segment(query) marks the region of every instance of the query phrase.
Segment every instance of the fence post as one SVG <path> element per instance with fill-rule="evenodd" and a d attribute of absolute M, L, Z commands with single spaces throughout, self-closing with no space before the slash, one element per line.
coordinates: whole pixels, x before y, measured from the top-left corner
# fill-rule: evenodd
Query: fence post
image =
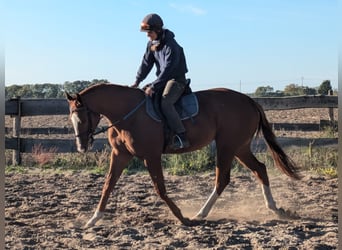
<path fill-rule="evenodd" d="M 329 109 L 329 115 L 330 123 L 333 127 L 334 125 L 334 109 L 330 107 L 331 108 L 327 108 Z M 329 90 L 328 93 L 329 96 L 333 96 L 333 90 Z"/>
<path fill-rule="evenodd" d="M 12 136 L 17 139 L 17 149 L 15 150 L 13 150 L 12 159 L 12 164 L 15 165 L 20 165 L 21 163 L 21 156 L 20 151 L 21 145 L 20 141 L 21 123 L 21 101 L 20 97 L 16 97 L 17 105 L 17 111 L 18 111 L 16 115 L 14 115 L 13 120 L 13 131 Z"/>

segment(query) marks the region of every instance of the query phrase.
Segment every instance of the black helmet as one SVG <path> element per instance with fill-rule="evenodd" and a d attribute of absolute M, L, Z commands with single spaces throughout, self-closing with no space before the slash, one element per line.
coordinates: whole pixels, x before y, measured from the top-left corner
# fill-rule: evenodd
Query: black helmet
<path fill-rule="evenodd" d="M 158 32 L 162 30 L 163 26 L 163 21 L 159 15 L 153 13 L 148 15 L 142 20 L 142 21 L 140 29 L 142 31 L 153 31 Z"/>

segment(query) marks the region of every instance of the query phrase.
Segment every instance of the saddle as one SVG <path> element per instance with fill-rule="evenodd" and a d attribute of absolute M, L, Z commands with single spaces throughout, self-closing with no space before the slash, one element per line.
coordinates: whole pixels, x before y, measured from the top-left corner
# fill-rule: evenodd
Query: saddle
<path fill-rule="evenodd" d="M 193 94 L 189 85 L 191 80 L 188 78 L 187 83 L 185 90 L 183 94 L 178 101 L 174 105 L 177 112 L 181 120 L 191 119 L 198 114 L 199 110 L 198 98 L 194 92 Z M 170 130 L 162 113 L 160 107 L 160 102 L 159 98 L 146 96 L 146 110 L 148 115 L 154 120 L 163 124 L 164 130 L 164 147 L 163 152 L 169 147 L 171 142 L 174 135 L 172 131 Z"/>
<path fill-rule="evenodd" d="M 190 79 L 187 79 L 187 83 L 186 88 L 182 96 L 181 97 L 175 104 L 176 111 L 177 111 L 181 120 L 185 120 L 193 117 L 197 115 L 199 111 L 199 108 L 197 96 L 193 93 L 189 85 L 190 85 Z M 158 122 L 160 122 L 164 121 L 163 116 L 160 110 L 159 102 L 157 102 L 152 98 L 148 96 L 146 96 L 146 110 L 148 115 L 154 120 Z"/>
<path fill-rule="evenodd" d="M 182 121 L 193 117 L 197 115 L 199 110 L 199 107 L 197 97 L 194 93 L 190 93 L 192 94 L 185 95 L 183 96 L 176 102 L 175 107 Z M 158 122 L 160 122 L 163 120 L 159 110 L 157 112 L 154 106 L 152 98 L 147 96 L 146 99 L 146 110 L 148 115 L 154 120 Z"/>

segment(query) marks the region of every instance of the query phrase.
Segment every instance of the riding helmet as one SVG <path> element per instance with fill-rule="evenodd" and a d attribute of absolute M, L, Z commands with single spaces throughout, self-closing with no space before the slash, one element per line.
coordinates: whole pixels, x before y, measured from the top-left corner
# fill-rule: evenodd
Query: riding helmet
<path fill-rule="evenodd" d="M 159 15 L 154 13 L 147 15 L 142 21 L 140 29 L 142 31 L 152 31 L 159 32 L 162 30 L 163 26 L 163 21 Z"/>

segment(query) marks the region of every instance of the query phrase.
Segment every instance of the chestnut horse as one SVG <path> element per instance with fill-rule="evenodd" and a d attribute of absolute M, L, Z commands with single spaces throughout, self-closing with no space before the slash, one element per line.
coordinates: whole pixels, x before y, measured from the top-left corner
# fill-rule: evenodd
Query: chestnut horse
<path fill-rule="evenodd" d="M 143 160 L 152 180 L 157 193 L 168 206 L 174 215 L 185 225 L 194 225 L 207 216 L 216 201 L 230 181 L 230 173 L 232 161 L 235 158 L 254 173 L 257 179 L 261 182 L 261 186 L 267 208 L 278 214 L 285 211 L 277 207 L 270 190 L 269 181 L 265 165 L 257 160 L 250 150 L 251 143 L 256 133 L 262 131 L 276 165 L 280 170 L 293 179 L 299 179 L 298 169 L 276 142 L 275 136 L 266 118 L 261 106 L 248 96 L 228 89 L 220 88 L 195 92 L 198 99 L 199 113 L 191 120 L 183 120 L 190 144 L 189 148 L 174 151 L 164 148 L 164 133 L 162 123 L 154 120 L 147 114 L 144 103 L 146 96 L 142 90 L 113 84 L 101 84 L 87 88 L 75 96 L 71 96 L 66 92 L 70 110 L 70 117 L 75 131 L 77 148 L 78 152 L 86 152 L 95 130 L 102 116 L 109 121 L 108 134 L 108 139 L 112 148 L 109 171 L 104 184 L 100 201 L 92 218 L 88 221 L 86 226 L 93 226 L 103 215 L 109 196 L 123 171 L 134 155 Z M 193 219 L 185 218 L 178 207 L 167 195 L 161 163 L 162 154 L 182 153 L 197 150 L 208 144 L 214 140 L 216 141 L 217 155 L 216 178 L 214 189 L 204 205 Z"/>

